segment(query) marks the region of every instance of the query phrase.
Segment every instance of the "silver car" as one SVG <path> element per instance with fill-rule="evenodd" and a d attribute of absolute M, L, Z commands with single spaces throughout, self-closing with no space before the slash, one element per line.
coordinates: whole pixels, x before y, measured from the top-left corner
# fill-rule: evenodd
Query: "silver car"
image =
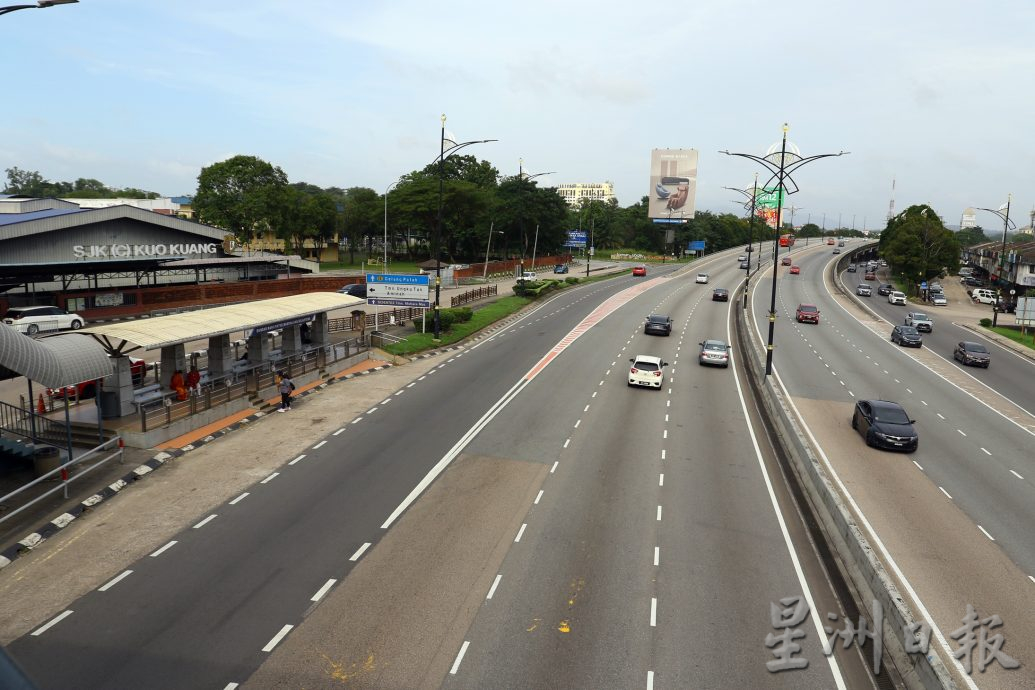
<path fill-rule="evenodd" d="M 872 289 L 870 285 L 866 284 L 859 284 L 856 289 L 856 294 L 862 296 L 872 296 Z"/>
<path fill-rule="evenodd" d="M 706 340 L 700 343 L 699 365 L 713 365 L 725 367 L 729 367 L 729 357 L 730 347 L 725 341 L 719 340 Z"/>

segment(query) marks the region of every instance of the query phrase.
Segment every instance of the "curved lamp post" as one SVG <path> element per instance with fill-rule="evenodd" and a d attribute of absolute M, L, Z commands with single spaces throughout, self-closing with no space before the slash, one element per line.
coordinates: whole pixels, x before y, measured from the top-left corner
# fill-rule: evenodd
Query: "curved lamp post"
<path fill-rule="evenodd" d="M 519 158 L 519 171 L 518 180 L 531 180 L 538 177 L 557 173 L 552 171 L 532 174 L 527 174 L 523 172 L 523 158 Z M 536 225 L 536 233 L 534 245 L 531 270 L 535 271 L 535 246 L 537 246 L 538 224 Z M 520 219 L 521 240 L 524 241 L 523 226 L 523 213 Z M 521 259 L 521 273 L 524 274 L 523 259 Z M 522 248 L 522 257 L 524 254 Z"/>
<path fill-rule="evenodd" d="M 26 9 L 39 9 L 51 7 L 56 5 L 71 4 L 77 3 L 79 0 L 38 0 L 37 4 L 29 4 L 0 7 L 0 15 L 6 14 L 14 11 Z"/>
<path fill-rule="evenodd" d="M 445 145 L 446 139 L 445 123 L 447 115 L 441 114 L 441 122 L 440 155 L 432 163 L 438 162 L 439 184 L 437 219 L 433 245 L 433 252 L 435 257 L 436 269 L 434 313 L 434 333 L 433 338 L 436 342 L 440 340 L 440 299 L 441 277 L 440 243 L 441 235 L 444 176 L 444 160 L 449 156 L 470 145 L 499 141 L 494 139 L 482 140 L 477 140 L 460 143 L 450 140 L 451 145 L 447 152 Z"/>
<path fill-rule="evenodd" d="M 977 209 L 992 213 L 1004 221 L 1003 231 L 1003 236 L 999 260 L 998 279 L 1000 283 L 1004 283 L 1008 282 L 1004 277 L 1004 273 L 1008 273 L 1005 262 L 1006 256 L 1007 233 L 1010 228 L 1016 229 L 1016 224 L 1012 222 L 1009 218 L 1010 207 L 1012 199 L 1012 194 L 1008 194 L 1008 198 L 1007 203 L 996 210 L 988 208 L 979 208 Z M 996 302 L 993 306 L 993 327 L 997 326 L 997 317 L 1000 305 L 1001 289 L 997 289 L 998 294 Z"/>
<path fill-rule="evenodd" d="M 725 150 L 719 152 L 728 155 L 742 157 L 752 160 L 766 168 L 771 174 L 770 179 L 763 185 L 763 189 L 771 189 L 775 186 L 777 193 L 777 212 L 775 233 L 778 238 L 781 229 L 783 201 L 784 197 L 798 192 L 799 188 L 791 176 L 798 169 L 818 159 L 844 155 L 849 152 L 842 151 L 832 154 L 820 154 L 806 157 L 801 155 L 797 147 L 787 141 L 788 124 L 784 123 L 782 141 L 770 147 L 764 156 L 742 153 L 736 153 Z M 779 243 L 774 241 L 773 274 L 766 355 L 766 376 L 771 375 L 774 344 L 774 335 L 776 316 L 777 255 Z"/>

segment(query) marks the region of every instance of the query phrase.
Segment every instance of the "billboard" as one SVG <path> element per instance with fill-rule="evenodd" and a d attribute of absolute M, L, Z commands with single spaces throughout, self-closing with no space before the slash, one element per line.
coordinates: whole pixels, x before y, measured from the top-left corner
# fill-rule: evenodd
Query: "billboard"
<path fill-rule="evenodd" d="M 698 151 L 694 149 L 653 149 L 651 153 L 650 184 L 648 211 L 648 218 L 674 222 L 682 222 L 694 218 L 698 160 Z"/>
<path fill-rule="evenodd" d="M 705 245 L 706 244 L 704 240 L 691 240 L 688 245 L 688 251 L 705 251 Z"/>
<path fill-rule="evenodd" d="M 587 244 L 587 232 L 582 230 L 569 230 L 567 240 L 563 246 L 569 247 L 585 248 Z"/>
<path fill-rule="evenodd" d="M 757 215 L 764 220 L 770 228 L 776 229 L 777 225 L 777 213 L 781 203 L 781 195 L 777 186 L 773 188 L 764 188 L 756 195 L 756 201 Z"/>

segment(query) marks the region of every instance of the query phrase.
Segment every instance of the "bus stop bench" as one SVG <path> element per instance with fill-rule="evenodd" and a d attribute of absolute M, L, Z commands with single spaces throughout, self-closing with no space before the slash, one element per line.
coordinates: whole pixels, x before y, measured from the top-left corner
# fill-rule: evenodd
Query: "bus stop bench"
<path fill-rule="evenodd" d="M 175 391 L 162 391 L 160 384 L 150 384 L 134 391 L 133 402 L 141 413 L 143 407 L 151 403 L 164 400 L 164 398 L 175 395 Z"/>

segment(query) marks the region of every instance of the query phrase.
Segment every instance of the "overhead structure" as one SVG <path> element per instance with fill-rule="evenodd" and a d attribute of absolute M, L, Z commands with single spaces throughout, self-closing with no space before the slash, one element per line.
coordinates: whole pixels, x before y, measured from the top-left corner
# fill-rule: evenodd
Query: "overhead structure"
<path fill-rule="evenodd" d="M 0 324 L 0 370 L 13 373 L 1 378 L 7 378 L 20 375 L 50 388 L 59 388 L 105 377 L 112 373 L 112 363 L 103 346 L 77 334 L 65 334 L 39 339 L 31 338 L 4 324 Z"/>

